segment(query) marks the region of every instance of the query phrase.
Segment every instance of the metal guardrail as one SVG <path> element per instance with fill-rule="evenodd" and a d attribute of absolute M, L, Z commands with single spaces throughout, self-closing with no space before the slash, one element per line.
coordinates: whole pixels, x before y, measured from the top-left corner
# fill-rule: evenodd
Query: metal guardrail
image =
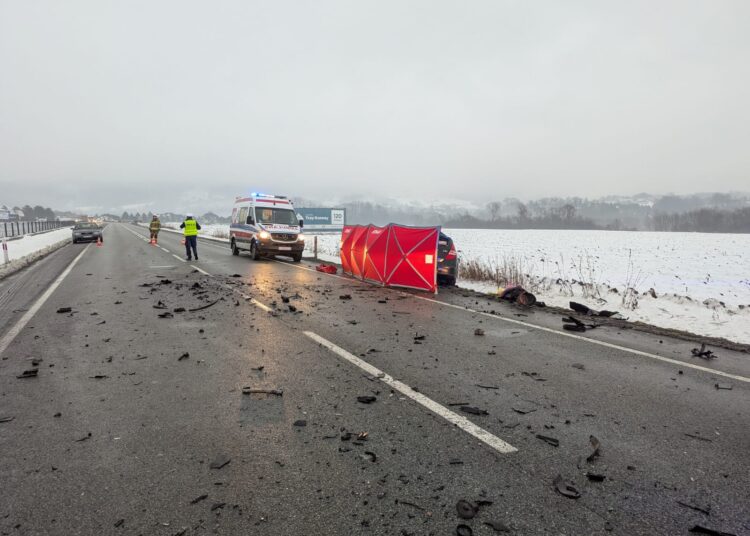
<path fill-rule="evenodd" d="M 66 227 L 74 225 L 75 221 L 9 221 L 7 222 L 0 222 L 0 238 L 10 238 Z"/>

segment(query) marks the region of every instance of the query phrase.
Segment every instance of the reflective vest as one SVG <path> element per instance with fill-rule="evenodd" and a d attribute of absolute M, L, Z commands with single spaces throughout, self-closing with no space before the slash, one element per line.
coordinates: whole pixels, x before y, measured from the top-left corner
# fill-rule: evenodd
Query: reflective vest
<path fill-rule="evenodd" d="M 184 221 L 184 236 L 197 236 L 198 232 L 196 220 L 192 219 L 188 219 Z"/>

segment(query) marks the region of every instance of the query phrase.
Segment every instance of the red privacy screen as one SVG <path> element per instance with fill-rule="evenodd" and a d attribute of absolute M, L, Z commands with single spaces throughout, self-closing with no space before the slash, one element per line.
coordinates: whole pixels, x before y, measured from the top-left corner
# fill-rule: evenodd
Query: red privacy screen
<path fill-rule="evenodd" d="M 384 227 L 369 226 L 345 226 L 342 232 L 340 254 L 343 271 L 357 278 L 388 286 L 397 286 L 437 292 L 437 249 L 440 227 L 413 227 L 391 224 Z"/>

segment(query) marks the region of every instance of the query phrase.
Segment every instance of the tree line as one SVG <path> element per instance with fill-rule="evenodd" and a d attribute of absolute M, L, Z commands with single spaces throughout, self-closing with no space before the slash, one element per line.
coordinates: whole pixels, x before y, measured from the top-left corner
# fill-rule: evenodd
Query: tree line
<path fill-rule="evenodd" d="M 652 229 L 656 231 L 673 231 L 719 233 L 750 233 L 750 206 L 733 210 L 725 210 L 706 208 L 680 213 L 658 213 L 653 216 Z"/>

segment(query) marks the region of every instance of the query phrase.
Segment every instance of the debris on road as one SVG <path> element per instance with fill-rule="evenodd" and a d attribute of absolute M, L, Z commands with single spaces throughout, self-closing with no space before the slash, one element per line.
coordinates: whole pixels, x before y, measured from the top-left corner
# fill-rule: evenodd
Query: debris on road
<path fill-rule="evenodd" d="M 15 417 L 13 416 L 7 416 L 5 417 L 0 417 L 0 423 L 5 423 L 13 421 Z"/>
<path fill-rule="evenodd" d="M 461 406 L 459 409 L 465 413 L 476 415 L 489 415 L 489 414 L 486 410 L 482 409 L 472 406 Z"/>
<path fill-rule="evenodd" d="M 207 494 L 203 494 L 190 501 L 190 504 L 196 504 L 208 498 L 208 496 Z"/>
<path fill-rule="evenodd" d="M 714 387 L 718 390 L 732 390 L 732 385 L 727 383 L 716 383 Z"/>
<path fill-rule="evenodd" d="M 336 266 L 332 265 L 320 264 L 315 268 L 316 271 L 329 274 L 336 274 L 337 270 Z"/>
<path fill-rule="evenodd" d="M 474 331 L 474 335 L 477 336 L 484 336 L 485 334 L 484 330 L 480 328 L 476 328 Z"/>
<path fill-rule="evenodd" d="M 93 379 L 106 379 L 110 377 L 107 375 L 103 375 L 99 374 L 101 375 L 95 375 L 88 378 Z"/>
<path fill-rule="evenodd" d="M 708 359 L 708 360 L 717 358 L 718 356 L 711 351 L 706 349 L 706 344 L 702 342 L 700 349 L 694 347 L 691 351 L 691 354 L 696 357 L 700 357 L 704 359 Z"/>
<path fill-rule="evenodd" d="M 217 470 L 222 468 L 229 464 L 232 459 L 226 456 L 222 455 L 213 460 L 209 465 L 210 469 L 215 469 Z"/>
<path fill-rule="evenodd" d="M 25 370 L 20 374 L 15 377 L 19 379 L 34 378 L 38 376 L 38 368 L 32 368 L 34 369 L 29 369 Z"/>
<path fill-rule="evenodd" d="M 558 439 L 540 434 L 536 434 L 536 437 L 541 440 L 552 446 L 557 447 L 558 447 L 560 443 Z"/>
<path fill-rule="evenodd" d="M 536 296 L 522 288 L 519 284 L 511 286 L 499 289 L 497 294 L 499 299 L 526 306 L 532 306 L 536 304 Z"/>
<path fill-rule="evenodd" d="M 606 477 L 605 475 L 588 472 L 586 472 L 585 475 L 588 479 L 589 480 L 593 482 L 602 482 L 604 481 Z"/>
<path fill-rule="evenodd" d="M 585 370 L 585 366 L 583 364 L 579 363 L 575 363 L 571 365 L 574 368 L 581 370 Z"/>
<path fill-rule="evenodd" d="M 190 356 L 189 352 L 184 352 L 183 354 L 178 357 L 178 361 L 181 361 L 190 357 Z"/>
<path fill-rule="evenodd" d="M 521 414 L 525 414 L 533 412 L 537 410 L 538 406 L 533 403 L 525 401 L 521 401 L 516 403 L 512 406 L 513 411 Z"/>
<path fill-rule="evenodd" d="M 562 317 L 563 329 L 569 331 L 580 332 L 584 332 L 588 329 L 593 329 L 599 326 L 595 324 L 586 324 L 577 319 L 573 317 Z"/>
<path fill-rule="evenodd" d="M 366 395 L 364 396 L 359 396 L 357 397 L 357 401 L 364 404 L 370 404 L 376 401 L 378 399 L 374 396 Z"/>
<path fill-rule="evenodd" d="M 476 515 L 478 511 L 478 507 L 474 504 L 468 501 L 461 499 L 456 504 L 456 508 L 457 514 L 460 518 L 468 520 L 473 519 Z"/>
<path fill-rule="evenodd" d="M 601 444 L 599 440 L 595 436 L 591 435 L 589 439 L 592 449 L 591 453 L 587 456 L 586 461 L 591 462 L 599 456 Z"/>
<path fill-rule="evenodd" d="M 566 497 L 574 499 L 577 499 L 581 497 L 580 493 L 577 489 L 572 482 L 564 481 L 562 477 L 559 473 L 554 479 L 553 484 L 557 492 Z"/>
<path fill-rule="evenodd" d="M 161 318 L 173 318 L 173 314 L 170 312 L 169 311 L 162 313 L 158 314 L 158 317 Z"/>
<path fill-rule="evenodd" d="M 125 521 L 124 519 L 120 519 L 114 523 L 114 527 L 117 528 L 121 527 L 124 523 Z"/>
<path fill-rule="evenodd" d="M 678 500 L 677 503 L 678 504 L 682 506 L 702 513 L 706 515 L 710 515 L 710 506 L 702 507 L 698 506 Z"/>
<path fill-rule="evenodd" d="M 293 424 L 294 427 L 303 427 L 307 426 L 307 421 L 305 420 L 299 419 L 301 420 L 296 420 Z"/>
<path fill-rule="evenodd" d="M 92 437 L 92 433 L 88 431 L 87 435 L 75 440 L 77 442 L 82 442 L 87 440 L 91 438 Z"/>
<path fill-rule="evenodd" d="M 485 385 L 479 384 L 475 384 L 475 386 L 476 386 L 483 389 L 497 390 L 500 388 L 497 386 Z"/>
<path fill-rule="evenodd" d="M 246 395 L 257 394 L 265 394 L 279 396 L 283 396 L 283 390 L 277 389 L 273 389 L 253 388 L 248 386 L 242 388 L 242 394 Z"/>
<path fill-rule="evenodd" d="M 612 317 L 620 314 L 617 312 L 610 311 L 604 310 L 598 311 L 591 309 L 585 305 L 575 302 L 569 302 L 570 308 L 577 313 L 589 316 Z"/>
<path fill-rule="evenodd" d="M 733 533 L 729 533 L 710 528 L 699 525 L 695 525 L 688 531 L 692 533 L 705 534 L 715 536 L 737 536 Z"/>
<path fill-rule="evenodd" d="M 64 307 L 57 309 L 57 311 L 56 312 L 60 314 L 64 313 L 68 313 L 72 312 L 72 308 L 70 307 Z"/>
<path fill-rule="evenodd" d="M 352 298 L 353 297 L 349 294 L 344 294 L 339 296 L 339 299 L 344 300 L 351 300 Z"/>
<path fill-rule="evenodd" d="M 471 528 L 465 524 L 461 524 L 456 527 L 456 536 L 473 536 L 473 532 Z"/>
<path fill-rule="evenodd" d="M 203 310 L 213 306 L 221 300 L 221 298 L 218 299 L 203 306 L 195 308 L 189 309 L 187 310 L 190 312 L 194 312 Z"/>
<path fill-rule="evenodd" d="M 503 522 L 499 521 L 487 521 L 483 524 L 490 527 L 496 532 L 511 532 L 511 528 Z"/>
<path fill-rule="evenodd" d="M 359 456 L 366 461 L 370 461 L 370 462 L 374 463 L 377 461 L 377 457 L 374 453 L 369 451 L 365 451 L 363 455 Z"/>

